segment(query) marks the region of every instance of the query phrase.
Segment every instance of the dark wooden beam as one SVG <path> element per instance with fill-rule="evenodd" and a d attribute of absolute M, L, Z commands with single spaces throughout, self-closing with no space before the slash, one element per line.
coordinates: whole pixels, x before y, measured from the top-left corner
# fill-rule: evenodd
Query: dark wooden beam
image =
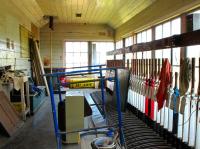
<path fill-rule="evenodd" d="M 183 47 L 196 45 L 200 45 L 200 30 L 196 30 L 196 31 L 189 32 L 180 34 L 181 35 L 176 35 L 169 37 L 158 40 L 153 40 L 155 41 L 145 43 L 135 44 L 132 46 L 120 49 L 107 52 L 107 55 L 115 55 L 119 54 L 135 52 L 144 51 L 150 51 L 154 50 L 170 48 L 173 47 L 173 48 L 178 47 Z"/>

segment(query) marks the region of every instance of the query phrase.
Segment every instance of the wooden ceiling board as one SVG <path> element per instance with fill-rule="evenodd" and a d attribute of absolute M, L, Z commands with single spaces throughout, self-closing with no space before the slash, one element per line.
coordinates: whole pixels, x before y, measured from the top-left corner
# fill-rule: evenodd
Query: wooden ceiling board
<path fill-rule="evenodd" d="M 108 24 L 114 28 L 118 27 L 144 9 L 151 5 L 155 0 L 129 0 L 123 1 L 125 0 L 35 0 L 41 8 L 41 9 L 45 15 L 57 15 L 58 17 L 58 22 L 63 23 L 79 23 L 98 24 Z M 81 13 L 82 17 L 80 18 L 76 17 L 76 13 Z M 141 7 L 136 7 L 139 6 Z"/>
<path fill-rule="evenodd" d="M 43 12 L 38 4 L 35 0 L 28 0 L 30 1 L 24 0 L 9 0 L 9 2 L 13 5 L 13 9 L 17 9 L 16 8 L 19 10 L 27 17 L 35 24 L 38 26 L 42 26 L 44 23 L 43 21 L 42 23 Z"/>
<path fill-rule="evenodd" d="M 114 20 L 109 23 L 111 23 L 110 25 L 115 27 L 113 28 L 116 28 L 122 24 L 126 22 L 134 16 L 136 15 L 143 10 L 152 4 L 155 0 L 150 1 L 144 0 L 134 0 L 136 1 L 131 1 L 133 2 L 126 5 L 122 8 L 120 10 L 118 14 L 114 16 L 111 20 Z M 117 18 L 118 16 L 118 20 Z"/>
<path fill-rule="evenodd" d="M 112 0 L 110 0 L 109 3 L 103 4 L 105 5 L 103 9 L 100 9 L 99 12 L 100 13 L 97 13 L 95 17 L 96 19 L 96 23 L 109 24 L 108 21 L 109 23 L 109 17 L 110 17 L 112 13 L 113 12 L 109 11 L 109 9 L 112 10 L 114 9 L 114 5 Z M 105 8 L 106 6 L 106 9 L 104 9 Z"/>

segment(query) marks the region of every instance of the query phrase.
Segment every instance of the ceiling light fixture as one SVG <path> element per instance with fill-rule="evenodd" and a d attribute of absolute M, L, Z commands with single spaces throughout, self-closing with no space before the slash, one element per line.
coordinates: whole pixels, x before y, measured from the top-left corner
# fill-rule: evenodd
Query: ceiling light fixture
<path fill-rule="evenodd" d="M 76 17 L 81 17 L 83 15 L 80 13 L 76 13 Z"/>

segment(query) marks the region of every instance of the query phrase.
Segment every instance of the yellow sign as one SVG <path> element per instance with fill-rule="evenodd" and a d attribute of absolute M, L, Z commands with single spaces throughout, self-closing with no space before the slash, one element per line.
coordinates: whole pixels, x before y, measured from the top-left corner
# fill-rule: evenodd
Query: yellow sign
<path fill-rule="evenodd" d="M 85 83 L 80 83 L 70 84 L 70 88 L 94 88 L 95 86 L 95 82 L 83 82 Z M 70 82 L 76 82 L 85 81 L 94 80 L 94 78 L 89 78 L 85 77 L 87 78 L 72 78 L 71 77 Z"/>

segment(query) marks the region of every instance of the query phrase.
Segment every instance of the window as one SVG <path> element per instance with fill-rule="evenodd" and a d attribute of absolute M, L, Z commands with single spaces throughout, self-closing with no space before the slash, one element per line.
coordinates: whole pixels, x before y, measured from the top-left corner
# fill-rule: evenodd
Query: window
<path fill-rule="evenodd" d="M 106 58 L 106 60 L 114 60 L 114 55 L 107 55 Z"/>
<path fill-rule="evenodd" d="M 174 19 L 170 21 L 166 22 L 163 24 L 159 25 L 155 27 L 155 39 L 157 40 L 168 37 L 173 35 L 180 34 L 181 32 L 181 19 L 179 18 L 175 18 L 177 19 Z"/>
<path fill-rule="evenodd" d="M 171 34 L 171 26 L 170 22 L 167 22 L 163 24 L 162 33 L 163 31 L 163 33 L 162 37 L 165 38 L 170 36 Z"/>
<path fill-rule="evenodd" d="M 138 36 L 134 35 L 133 38 L 133 44 L 134 44 L 138 43 L 136 41 L 136 37 Z"/>
<path fill-rule="evenodd" d="M 179 18 L 177 18 L 171 21 L 171 35 L 174 35 L 182 33 L 181 32 L 181 19 Z"/>
<path fill-rule="evenodd" d="M 87 66 L 88 64 L 88 43 L 86 42 L 67 42 L 65 43 L 66 49 L 66 67 L 69 68 L 74 67 Z M 71 69 L 67 70 L 70 71 L 70 70 Z"/>
<path fill-rule="evenodd" d="M 131 66 L 131 61 L 133 58 L 133 53 L 126 53 L 125 58 L 125 65 L 127 68 L 127 60 L 129 60 L 129 66 Z"/>
<path fill-rule="evenodd" d="M 142 54 L 143 56 L 142 52 L 137 52 L 136 55 L 137 59 L 142 59 Z"/>
<path fill-rule="evenodd" d="M 198 11 L 195 11 L 187 15 L 186 20 L 187 18 L 187 31 L 189 31 L 187 32 L 196 30 L 200 29 L 200 10 L 196 10 Z"/>
<path fill-rule="evenodd" d="M 120 54 L 116 55 L 116 60 L 122 60 L 123 58 L 123 54 Z"/>
<path fill-rule="evenodd" d="M 156 26 L 155 31 L 155 40 L 157 40 L 161 39 L 163 34 L 162 31 L 162 25 L 158 25 L 160 26 Z"/>
<path fill-rule="evenodd" d="M 152 41 L 152 29 L 147 29 L 149 30 L 145 30 L 141 32 L 137 33 L 137 43 L 143 43 Z"/>
<path fill-rule="evenodd" d="M 139 33 L 137 35 L 137 43 L 141 43 L 142 41 L 142 35 L 143 34 Z"/>
<path fill-rule="evenodd" d="M 147 31 L 143 31 L 141 34 L 141 41 L 142 43 L 146 42 L 146 37 L 147 39 L 146 32 Z"/>
<path fill-rule="evenodd" d="M 125 39 L 125 47 L 127 47 L 133 45 L 133 37 L 132 36 Z"/>
<path fill-rule="evenodd" d="M 114 43 L 112 42 L 93 42 L 92 45 L 93 45 L 92 58 L 92 64 L 95 65 L 102 64 L 106 64 L 107 57 L 106 54 L 108 51 L 113 51 L 114 49 Z"/>
<path fill-rule="evenodd" d="M 116 49 L 121 49 L 123 46 L 123 41 L 121 40 L 119 41 L 117 41 L 116 44 Z"/>
<path fill-rule="evenodd" d="M 146 42 L 148 42 L 152 41 L 152 29 L 149 29 L 145 32 L 147 33 L 147 37 Z"/>
<path fill-rule="evenodd" d="M 151 55 L 152 52 L 150 51 L 147 51 L 143 52 L 143 59 L 151 59 L 152 56 Z"/>
<path fill-rule="evenodd" d="M 196 62 L 195 60 L 195 65 L 198 66 L 199 66 L 199 62 L 200 52 L 200 45 L 195 45 L 197 46 L 189 46 L 187 47 L 187 51 L 186 56 L 189 58 L 195 58 Z M 197 91 L 199 79 L 199 70 L 196 66 L 195 73 L 195 93 Z"/>
<path fill-rule="evenodd" d="M 181 32 L 181 19 L 179 18 L 177 18 L 170 21 L 164 23 L 160 25 L 156 26 L 155 31 L 155 38 L 156 40 L 168 37 L 173 35 L 180 34 Z M 171 66 L 172 64 L 173 74 L 174 76 L 174 72 L 179 72 L 180 68 L 180 48 L 173 48 L 171 49 L 164 49 L 156 50 L 155 53 L 155 58 L 168 58 L 170 63 L 172 59 L 173 64 L 172 62 Z"/>

